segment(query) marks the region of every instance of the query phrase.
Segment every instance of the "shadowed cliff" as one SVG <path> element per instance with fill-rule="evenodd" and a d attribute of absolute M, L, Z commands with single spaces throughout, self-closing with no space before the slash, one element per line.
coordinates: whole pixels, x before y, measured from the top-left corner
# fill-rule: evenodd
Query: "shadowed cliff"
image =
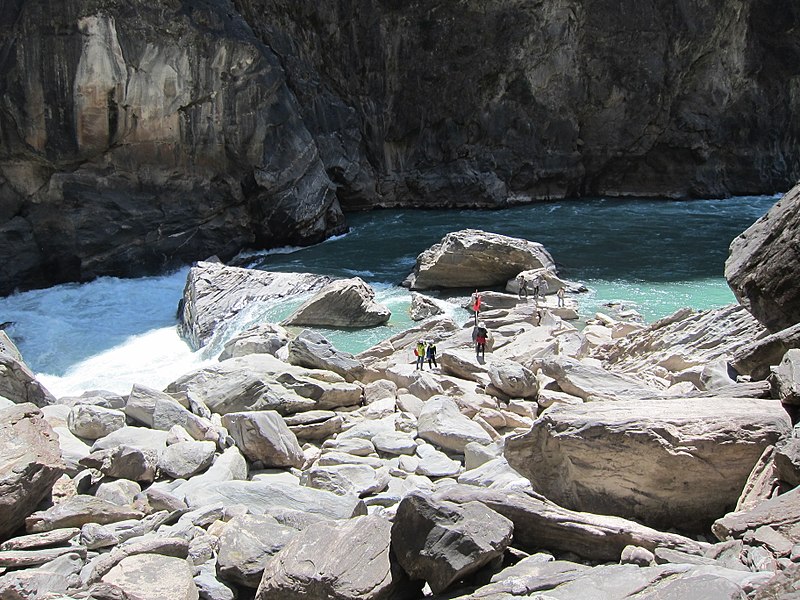
<path fill-rule="evenodd" d="M 800 9 L 787 0 L 608 1 L 604 0 L 409 2 L 370 0 L 326 2 L 263 0 L 133 1 L 103 0 L 0 0 L 0 292 L 110 274 L 138 275 L 215 254 L 227 259 L 241 248 L 315 242 L 344 227 L 341 210 L 388 206 L 501 206 L 535 199 L 605 195 L 689 197 L 772 192 L 787 189 L 800 175 L 798 152 L 800 44 L 792 32 L 800 22 Z"/>

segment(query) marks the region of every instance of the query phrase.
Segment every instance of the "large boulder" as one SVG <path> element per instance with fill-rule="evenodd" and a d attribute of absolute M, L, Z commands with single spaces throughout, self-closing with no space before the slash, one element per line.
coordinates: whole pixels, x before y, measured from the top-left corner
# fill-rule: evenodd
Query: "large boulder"
<path fill-rule="evenodd" d="M 511 438 L 506 445 L 505 454 L 511 466 L 531 480 L 534 489 L 566 508 L 633 518 L 651 526 L 684 530 L 703 530 L 716 518 L 733 508 L 752 469 L 765 449 L 792 430 L 789 419 L 779 402 L 768 400 L 704 398 L 643 401 L 633 400 L 575 405 L 557 405 L 546 410 L 527 433 Z"/>
<path fill-rule="evenodd" d="M 41 500 L 48 496 L 56 480 L 63 474 L 65 467 L 61 457 L 58 438 L 37 407 L 28 403 L 0 409 L 0 540 L 5 539 L 22 525 L 27 517 L 34 511 Z"/>
<path fill-rule="evenodd" d="M 786 493 L 764 501 L 749 509 L 729 513 L 718 519 L 712 526 L 713 533 L 721 540 L 738 539 L 765 526 L 771 527 L 795 544 L 800 543 L 800 487 L 796 487 Z"/>
<path fill-rule="evenodd" d="M 556 356 L 541 360 L 538 364 L 543 374 L 555 380 L 562 391 L 588 401 L 597 401 L 643 399 L 652 398 L 659 395 L 658 391 L 649 387 L 642 381 L 632 377 L 615 373 L 598 366 L 567 357 Z"/>
<path fill-rule="evenodd" d="M 132 388 L 125 407 L 125 414 L 130 418 L 152 429 L 163 431 L 169 431 L 173 426 L 178 425 L 184 428 L 196 440 L 213 439 L 215 437 L 212 424 L 191 412 L 168 394 L 136 384 Z"/>
<path fill-rule="evenodd" d="M 259 323 L 226 342 L 218 358 L 221 361 L 249 354 L 269 354 L 275 357 L 279 350 L 289 343 L 289 334 L 282 326 L 272 323 Z"/>
<path fill-rule="evenodd" d="M 391 316 L 390 310 L 375 301 L 375 291 L 359 277 L 349 279 L 339 280 L 328 285 L 300 307 L 284 321 L 285 325 L 331 327 L 373 327 L 387 322 Z"/>
<path fill-rule="evenodd" d="M 116 409 L 107 408 L 100 406 L 85 404 L 79 404 L 72 407 L 68 416 L 67 425 L 70 432 L 79 437 L 94 440 L 105 436 L 125 426 L 126 422 L 126 416 L 124 412 Z"/>
<path fill-rule="evenodd" d="M 511 541 L 513 530 L 512 522 L 478 501 L 459 504 L 434 499 L 430 496 L 415 493 L 406 496 L 399 505 L 392 527 L 392 548 L 401 566 L 412 578 L 426 581 L 435 594 L 441 593 L 455 582 L 473 573 L 502 554 Z"/>
<path fill-rule="evenodd" d="M 299 297 L 322 288 L 332 280 L 328 277 L 304 273 L 271 272 L 227 266 L 212 262 L 198 262 L 189 272 L 179 310 L 179 330 L 195 350 L 204 346 L 212 340 L 217 330 L 244 310 L 254 311 L 254 306 L 261 306 L 264 312 L 276 303 Z"/>
<path fill-rule="evenodd" d="M 771 209 L 731 243 L 729 256 L 725 266 L 725 276 L 738 300 L 770 331 L 775 332 L 800 323 L 800 289 L 796 284 L 795 274 L 800 270 L 800 255 L 797 251 L 797 241 L 800 237 L 800 185 L 797 185 L 778 201 Z"/>
<path fill-rule="evenodd" d="M 222 423 L 227 429 L 244 456 L 253 461 L 260 461 L 265 467 L 301 467 L 306 459 L 295 435 L 276 411 L 255 411 L 248 412 L 227 413 L 222 419 Z"/>
<path fill-rule="evenodd" d="M 425 403 L 419 416 L 417 426 L 418 436 L 442 448 L 462 453 L 467 443 L 476 442 L 486 445 L 492 442 L 491 437 L 481 425 L 462 414 L 456 402 L 447 396 L 435 396 Z"/>
<path fill-rule="evenodd" d="M 391 557 L 392 527 L 391 522 L 376 516 L 364 516 L 344 521 L 320 523 L 306 529 L 286 544 L 284 549 L 268 560 L 265 566 L 263 579 L 256 595 L 257 600 L 378 600 L 407 597 L 410 584 Z"/>
<path fill-rule="evenodd" d="M 443 309 L 431 298 L 419 293 L 412 292 L 411 297 L 411 301 L 409 310 L 412 321 L 420 321 L 444 313 Z"/>
<path fill-rule="evenodd" d="M 219 537 L 219 545 L 217 564 L 220 575 L 226 580 L 252 588 L 257 588 L 262 578 L 266 561 L 284 547 L 289 540 L 297 534 L 297 530 L 278 523 L 274 517 L 268 516 L 243 515 L 235 517 L 228 522 Z"/>
<path fill-rule="evenodd" d="M 350 382 L 360 378 L 364 369 L 363 364 L 351 354 L 338 350 L 321 334 L 305 329 L 288 344 L 288 362 L 291 364 L 312 369 L 323 369 L 332 371 L 340 375 Z"/>
<path fill-rule="evenodd" d="M 541 244 L 522 239 L 470 229 L 448 233 L 441 241 L 418 255 L 414 270 L 404 283 L 414 290 L 437 288 L 481 288 L 505 285 L 507 281 L 522 271 L 545 268 L 555 271 L 555 264 L 551 256 Z"/>

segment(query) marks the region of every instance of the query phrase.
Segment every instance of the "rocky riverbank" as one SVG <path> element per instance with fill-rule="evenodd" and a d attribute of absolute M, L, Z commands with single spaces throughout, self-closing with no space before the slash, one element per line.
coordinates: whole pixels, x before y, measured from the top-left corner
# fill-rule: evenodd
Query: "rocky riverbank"
<path fill-rule="evenodd" d="M 218 364 L 184 375 L 160 391 L 142 381 L 125 396 L 98 391 L 56 399 L 33 377 L 10 339 L 0 333 L 0 599 L 375 599 L 436 597 L 440 599 L 585 598 L 590 591 L 607 599 L 784 598 L 800 575 L 800 441 L 786 407 L 800 403 L 792 322 L 773 332 L 740 305 L 699 313 L 687 309 L 651 325 L 600 314 L 581 330 L 572 325 L 575 286 L 559 279 L 536 245 L 475 231 L 455 232 L 419 258 L 414 274 L 445 285 L 467 263 L 477 279 L 498 270 L 491 257 L 530 247 L 538 262 L 520 262 L 505 285 L 518 291 L 517 271 L 532 281 L 547 280 L 547 295 L 536 299 L 505 292 L 483 292 L 480 320 L 490 332 L 485 357 L 475 356 L 471 326 L 436 313 L 436 301 L 425 297 L 416 303 L 430 313 L 415 326 L 356 356 L 340 352 L 318 333 L 291 325 L 298 313 L 332 320 L 385 313 L 362 281 L 254 272 L 202 262 L 190 272 L 181 309 L 181 329 L 197 347 L 210 343 L 229 319 L 249 303 L 315 296 L 284 323 L 260 324 L 227 344 Z M 437 365 L 416 369 L 413 347 L 422 339 L 438 346 Z M 794 189 L 778 208 L 799 214 L 800 194 Z M 773 265 L 780 272 L 798 265 L 786 262 Z M 561 308 L 555 291 L 569 290 Z M 768 381 L 757 378 L 776 366 Z"/>

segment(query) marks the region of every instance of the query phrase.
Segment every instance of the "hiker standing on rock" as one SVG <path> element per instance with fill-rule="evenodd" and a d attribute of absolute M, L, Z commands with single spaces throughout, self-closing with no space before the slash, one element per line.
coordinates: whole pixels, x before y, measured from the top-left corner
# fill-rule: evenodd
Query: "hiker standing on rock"
<path fill-rule="evenodd" d="M 438 365 L 436 359 L 437 348 L 433 340 L 429 340 L 427 344 L 426 352 L 426 356 L 429 365 L 429 369 L 438 368 Z"/>
<path fill-rule="evenodd" d="M 564 307 L 565 305 L 565 291 L 564 287 L 560 287 L 557 292 L 557 306 L 560 307 Z"/>
<path fill-rule="evenodd" d="M 520 300 L 524 297 L 527 302 L 528 296 L 527 281 L 523 275 L 518 276 L 519 287 L 518 292 L 518 296 Z"/>
<path fill-rule="evenodd" d="M 478 324 L 478 318 L 482 301 L 481 296 L 477 289 L 476 289 L 472 296 L 471 301 L 472 310 L 474 311 L 474 318 L 475 326 L 479 325 Z"/>
<path fill-rule="evenodd" d="M 485 347 L 488 333 L 484 323 L 482 322 L 474 327 L 472 335 L 476 351 L 476 359 L 485 358 Z"/>
<path fill-rule="evenodd" d="M 426 348 L 423 340 L 419 340 L 416 345 L 414 352 L 416 359 L 416 369 L 420 370 L 424 370 L 424 364 L 425 360 Z"/>

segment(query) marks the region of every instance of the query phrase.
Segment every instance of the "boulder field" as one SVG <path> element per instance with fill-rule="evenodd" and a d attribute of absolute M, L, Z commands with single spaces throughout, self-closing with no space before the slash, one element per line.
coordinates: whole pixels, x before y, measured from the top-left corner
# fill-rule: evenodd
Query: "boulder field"
<path fill-rule="evenodd" d="M 774 362 L 770 383 L 736 372 L 733 359 L 752 345 L 770 339 L 770 331 L 740 306 L 701 312 L 684 310 L 650 325 L 599 314 L 581 331 L 563 318 L 553 295 L 535 299 L 487 291 L 481 317 L 490 333 L 485 356 L 475 356 L 471 322 L 461 325 L 445 315 L 431 315 L 358 355 L 343 353 L 316 331 L 262 322 L 228 342 L 217 364 L 187 373 L 160 391 L 137 383 L 126 396 L 99 391 L 55 399 L 34 381 L 10 339 L 2 338 L 0 417 L 0 597 L 29 600 L 192 599 L 326 600 L 584 598 L 686 600 L 787 598 L 800 575 L 800 439 L 787 409 L 797 402 L 796 351 L 791 350 Z M 214 282 L 250 280 L 250 275 L 212 262 L 193 268 L 183 305 L 183 330 L 213 340 L 236 311 L 238 301 Z M 416 369 L 412 349 L 423 338 L 439 348 L 439 367 Z M 275 301 L 271 288 L 292 292 L 304 284 L 262 274 L 258 286 L 265 302 Z M 205 303 L 198 281 L 226 302 Z"/>

